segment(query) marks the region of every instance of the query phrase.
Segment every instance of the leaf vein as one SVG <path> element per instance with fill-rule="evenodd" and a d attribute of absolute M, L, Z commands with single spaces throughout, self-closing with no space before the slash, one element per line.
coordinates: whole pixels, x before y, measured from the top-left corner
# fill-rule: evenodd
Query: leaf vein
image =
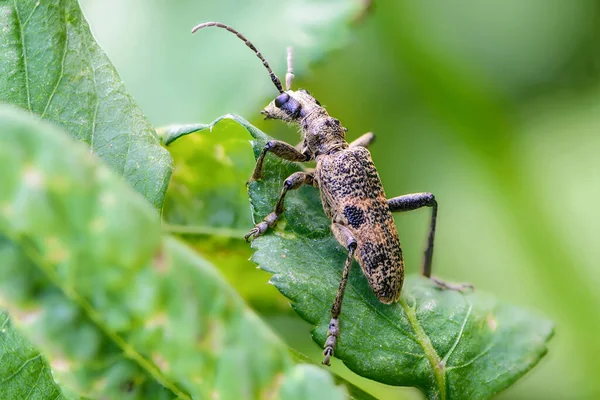
<path fill-rule="evenodd" d="M 441 360 L 437 352 L 433 346 L 430 339 L 419 322 L 414 308 L 410 307 L 404 298 L 401 297 L 399 301 L 405 312 L 409 321 L 415 332 L 419 345 L 423 348 L 425 355 L 431 366 L 434 380 L 437 384 L 438 388 L 438 392 L 441 400 L 446 400 L 446 393 L 445 370 L 441 362 Z"/>
<path fill-rule="evenodd" d="M 13 3 L 15 12 L 19 26 L 20 36 L 20 43 L 22 48 L 23 60 L 23 64 L 25 75 L 25 83 L 27 99 L 27 107 L 29 111 L 32 111 L 31 102 L 31 97 L 29 83 L 29 73 L 27 59 L 27 52 L 25 42 L 24 25 L 22 24 L 20 15 L 17 4 L 17 0 L 13 0 Z"/>
<path fill-rule="evenodd" d="M 38 385 L 43 372 L 41 371 L 37 374 L 37 378 L 33 385 L 31 387 L 24 400 L 26 400 L 30 398 L 34 390 Z"/>
<path fill-rule="evenodd" d="M 41 3 L 41 1 L 37 1 L 34 6 L 34 7 L 29 15 L 23 24 L 23 29 L 27 26 L 29 21 L 35 12 L 38 8 Z"/>
<path fill-rule="evenodd" d="M 0 384 L 3 384 L 7 382 L 13 378 L 20 373 L 20 371 L 26 367 L 30 362 L 32 362 L 41 357 L 41 354 L 38 354 L 38 355 L 27 360 L 12 374 L 1 381 L 0 380 Z"/>
<path fill-rule="evenodd" d="M 63 53 L 61 59 L 61 67 L 59 75 L 55 85 L 52 92 L 49 97 L 45 107 L 41 115 L 43 119 L 53 99 L 64 76 L 64 72 L 65 62 L 68 50 L 69 38 L 68 31 L 69 27 L 67 15 L 65 10 L 65 40 Z"/>
<path fill-rule="evenodd" d="M 469 305 L 469 307 L 461 327 L 456 339 L 453 345 L 441 362 L 445 366 L 451 355 L 453 353 L 462 337 L 466 324 L 471 314 L 473 306 L 472 305 L 469 301 L 465 299 Z"/>
<path fill-rule="evenodd" d="M 447 367 L 446 370 L 448 371 L 456 369 L 464 368 L 468 366 L 474 362 L 478 359 L 482 357 L 490 351 L 495 345 L 495 341 L 494 341 L 488 345 L 483 351 L 474 357 L 470 360 L 460 365 Z"/>
<path fill-rule="evenodd" d="M 94 65 L 92 56 L 88 49 L 88 54 L 91 66 L 92 66 L 92 74 L 91 74 L 93 81 L 94 98 L 95 102 L 94 108 L 94 112 L 92 116 L 91 126 L 90 147 L 90 154 L 94 153 L 94 141 L 96 133 L 97 117 L 100 101 L 98 93 L 97 83 L 96 76 L 96 68 Z"/>
<path fill-rule="evenodd" d="M 26 241 L 22 242 L 16 240 L 15 243 L 19 243 L 27 256 L 45 273 L 48 278 L 63 294 L 81 307 L 92 322 L 114 342 L 123 352 L 124 356 L 131 359 L 135 362 L 144 370 L 161 384 L 170 390 L 176 395 L 181 398 L 192 400 L 187 394 L 164 376 L 160 370 L 131 346 L 120 336 L 115 332 L 107 328 L 103 323 L 100 313 L 82 296 L 70 288 L 65 288 L 57 275 L 31 244 Z M 16 239 L 10 238 L 14 241 Z"/>

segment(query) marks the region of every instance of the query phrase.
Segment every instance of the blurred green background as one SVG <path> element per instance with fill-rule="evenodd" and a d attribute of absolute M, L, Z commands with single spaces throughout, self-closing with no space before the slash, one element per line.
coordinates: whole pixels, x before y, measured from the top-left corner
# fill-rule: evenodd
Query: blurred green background
<path fill-rule="evenodd" d="M 367 131 L 376 132 L 377 142 L 370 148 L 389 197 L 411 192 L 430 191 L 436 195 L 440 209 L 434 273 L 448 280 L 473 283 L 478 290 L 491 292 L 504 301 L 538 310 L 556 322 L 556 334 L 548 354 L 536 368 L 498 398 L 504 399 L 600 399 L 600 270 L 599 266 L 600 199 L 600 6 L 597 1 L 520 0 L 377 1 L 369 14 L 346 30 L 329 30 L 320 22 L 343 18 L 339 11 L 346 1 L 191 1 L 163 2 L 147 0 L 80 1 L 97 40 L 111 58 L 129 90 L 154 124 L 209 122 L 218 116 L 230 112 L 244 116 L 272 135 L 291 142 L 299 140 L 294 130 L 277 123 L 261 122 L 258 112 L 276 93 L 259 61 L 234 36 L 214 30 L 191 35 L 189 30 L 200 21 L 219 20 L 238 28 L 258 46 L 282 79 L 285 72 L 285 47 L 295 46 L 296 87 L 308 88 L 348 129 L 349 140 Z M 233 284 L 291 345 L 318 360 L 320 349 L 310 341 L 310 327 L 291 312 L 286 300 L 267 284 L 268 276 L 248 263 L 249 247 L 237 240 L 208 238 L 195 236 L 196 246 L 224 270 Z M 428 211 L 396 216 L 409 274 L 418 272 L 427 227 Z M 355 377 L 338 362 L 333 368 L 380 398 L 421 399 L 417 389 L 390 388 Z M 226 226 L 241 230 L 250 221 L 248 214 L 215 218 Z M 193 139 L 182 148 L 193 158 Z M 236 196 L 245 196 L 242 176 Z M 316 42 L 329 53 L 313 51 Z M 252 163 L 249 149 L 244 163 Z"/>

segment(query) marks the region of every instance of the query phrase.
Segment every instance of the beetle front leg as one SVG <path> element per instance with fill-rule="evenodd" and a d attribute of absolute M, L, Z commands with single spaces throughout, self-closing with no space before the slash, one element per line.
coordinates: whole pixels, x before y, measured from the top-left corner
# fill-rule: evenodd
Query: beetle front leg
<path fill-rule="evenodd" d="M 325 344 L 323 353 L 324 357 L 323 364 L 329 366 L 331 357 L 332 357 L 337 343 L 337 339 L 340 334 L 339 319 L 341 312 L 343 298 L 355 251 L 357 247 L 357 243 L 351 232 L 344 226 L 333 222 L 331 229 L 338 242 L 348 249 L 348 253 L 339 287 L 331 311 L 331 318 L 327 334 L 328 334 Z"/>
<path fill-rule="evenodd" d="M 282 214 L 284 210 L 284 201 L 287 191 L 296 189 L 305 184 L 314 185 L 314 178 L 312 174 L 301 172 L 296 172 L 288 177 L 285 181 L 277 203 L 273 212 L 269 214 L 259 223 L 244 237 L 247 242 L 251 236 L 255 238 L 265 233 L 268 228 L 274 226 L 280 214 Z"/>
<path fill-rule="evenodd" d="M 431 219 L 427 245 L 424 256 L 424 260 L 422 270 L 422 275 L 430 279 L 439 286 L 446 289 L 461 290 L 468 288 L 472 288 L 472 285 L 466 284 L 459 284 L 455 285 L 446 283 L 436 278 L 431 276 L 433 252 L 438 206 L 435 196 L 431 193 L 415 193 L 396 197 L 388 200 L 388 204 L 390 211 L 395 212 L 412 211 L 424 207 L 432 207 Z"/>
<path fill-rule="evenodd" d="M 258 157 L 251 179 L 254 180 L 258 180 L 262 179 L 262 174 L 264 159 L 267 153 L 271 152 L 279 157 L 289 161 L 304 162 L 308 161 L 311 159 L 310 155 L 301 152 L 291 145 L 282 141 L 274 140 L 270 140 L 265 146 Z"/>

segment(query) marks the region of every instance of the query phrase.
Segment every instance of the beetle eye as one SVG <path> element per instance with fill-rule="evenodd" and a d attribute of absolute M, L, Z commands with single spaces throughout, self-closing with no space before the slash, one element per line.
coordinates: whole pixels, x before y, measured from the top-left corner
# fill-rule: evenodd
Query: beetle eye
<path fill-rule="evenodd" d="M 276 107 L 279 108 L 286 103 L 287 103 L 290 98 L 289 94 L 285 93 L 282 93 L 276 97 L 274 102 Z"/>

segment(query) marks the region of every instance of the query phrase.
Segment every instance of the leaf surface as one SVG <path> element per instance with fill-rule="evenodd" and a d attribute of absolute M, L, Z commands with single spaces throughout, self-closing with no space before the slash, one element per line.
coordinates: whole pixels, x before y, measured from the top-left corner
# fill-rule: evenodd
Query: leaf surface
<path fill-rule="evenodd" d="M 66 134 L 15 109 L 0 106 L 0 168 L 7 177 L 0 182 L 0 305 L 8 310 L 14 322 L 47 357 L 58 380 L 71 392 L 83 397 L 132 399 L 139 398 L 271 398 L 287 380 L 286 374 L 294 364 L 286 347 L 225 282 L 213 266 L 175 239 L 162 236 L 160 218 L 152 207 L 82 145 L 74 142 Z M 340 392 L 332 383 L 322 382 L 324 396 Z"/>
<path fill-rule="evenodd" d="M 26 341 L 13 327 L 8 314 L 0 311 L 0 366 L 0 394 L 7 399 L 51 399 L 61 400 L 65 398 L 58 385 L 54 382 L 50 368 L 43 356 Z"/>
<path fill-rule="evenodd" d="M 284 382 L 280 388 L 276 398 L 288 400 L 310 400 L 324 398 L 324 393 L 330 392 L 327 399 L 334 400 L 342 400 L 346 398 L 346 392 L 341 388 L 331 392 L 330 387 L 334 384 L 331 375 L 322 369 L 313 365 L 305 364 L 299 364 L 289 371 Z"/>
<path fill-rule="evenodd" d="M 509 386 L 534 366 L 547 353 L 547 343 L 553 334 L 553 324 L 535 313 L 502 303 L 486 293 L 442 290 L 427 279 L 419 276 L 409 276 L 405 283 L 400 301 L 392 306 L 380 303 L 370 288 L 359 267 L 355 262 L 347 287 L 341 319 L 341 331 L 336 354 L 350 369 L 365 377 L 392 385 L 417 387 L 430 399 L 487 399 Z M 322 347 L 330 318 L 329 312 L 341 277 L 346 251 L 335 241 L 329 230 L 330 223 L 322 211 L 318 191 L 310 186 L 287 193 L 286 211 L 274 229 L 252 243 L 256 250 L 253 259 L 261 268 L 275 275 L 270 280 L 292 303 L 294 310 L 303 318 L 314 325 L 313 338 Z M 259 221 L 273 210 L 285 178 L 301 168 L 297 165 L 284 161 L 269 154 L 265 160 L 264 180 L 248 185 L 255 222 Z M 231 119 L 243 125 L 253 138 L 254 155 L 258 156 L 269 137 L 240 117 L 228 115 L 216 120 L 210 127 L 224 119 Z M 221 134 L 218 124 L 213 130 Z"/>
<path fill-rule="evenodd" d="M 0 102 L 11 103 L 37 114 L 62 127 L 78 140 L 84 142 L 110 166 L 159 209 L 161 209 L 172 168 L 172 160 L 167 151 L 160 146 L 156 133 L 125 88 L 113 66 L 94 39 L 76 0 L 0 0 L 0 24 L 2 31 L 0 38 Z"/>

